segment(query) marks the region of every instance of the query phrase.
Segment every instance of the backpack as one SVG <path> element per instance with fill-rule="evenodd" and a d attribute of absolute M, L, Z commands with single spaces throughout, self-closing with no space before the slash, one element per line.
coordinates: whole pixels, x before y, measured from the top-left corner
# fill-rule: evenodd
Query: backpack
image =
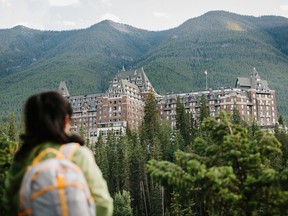
<path fill-rule="evenodd" d="M 47 148 L 38 154 L 26 171 L 23 178 L 20 189 L 20 209 L 18 215 L 21 216 L 41 216 L 88 216 L 95 216 L 96 214 L 95 205 L 85 178 L 81 170 L 77 165 L 70 161 L 75 151 L 80 145 L 76 143 L 70 143 L 61 146 L 59 150 L 52 148 Z M 52 158 L 42 160 L 48 154 L 56 155 Z"/>

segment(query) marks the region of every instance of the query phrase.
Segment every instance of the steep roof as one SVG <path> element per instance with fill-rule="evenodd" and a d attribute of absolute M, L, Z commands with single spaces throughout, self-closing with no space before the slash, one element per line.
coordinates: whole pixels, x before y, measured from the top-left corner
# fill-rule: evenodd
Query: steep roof
<path fill-rule="evenodd" d="M 69 97 L 70 95 L 67 87 L 65 81 L 61 81 L 59 85 L 58 90 L 64 97 Z"/>
<path fill-rule="evenodd" d="M 251 79 L 247 77 L 237 77 L 236 84 L 235 88 L 236 87 L 237 88 L 241 88 L 245 87 L 246 88 L 250 88 L 251 86 Z"/>
<path fill-rule="evenodd" d="M 119 70 L 118 74 L 114 77 L 114 81 L 119 80 L 125 80 L 138 86 L 141 92 L 145 92 L 150 91 L 155 92 L 155 91 L 146 74 L 144 71 L 143 67 L 138 69 L 126 71 L 124 67 L 123 68 L 120 72 Z"/>
<path fill-rule="evenodd" d="M 255 89 L 260 91 L 264 90 L 270 90 L 270 88 L 268 86 L 268 82 L 265 80 L 261 80 L 261 78 L 259 74 L 256 69 L 255 67 L 252 72 L 250 77 L 239 77 L 237 78 L 235 87 L 237 88 L 250 89 Z"/>

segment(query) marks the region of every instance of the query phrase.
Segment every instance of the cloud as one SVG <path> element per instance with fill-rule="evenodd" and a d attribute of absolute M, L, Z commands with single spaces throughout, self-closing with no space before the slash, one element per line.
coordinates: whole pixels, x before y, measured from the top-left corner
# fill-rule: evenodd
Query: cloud
<path fill-rule="evenodd" d="M 168 14 L 164 12 L 160 12 L 154 11 L 153 14 L 155 17 L 164 18 L 169 18 L 169 15 Z"/>
<path fill-rule="evenodd" d="M 112 14 L 108 13 L 104 14 L 100 19 L 100 21 L 105 20 L 111 20 L 115 22 L 119 22 L 120 20 L 120 18 Z"/>
<path fill-rule="evenodd" d="M 11 7 L 12 6 L 11 1 L 12 0 L 0 0 L 0 5 L 3 5 L 5 7 Z"/>
<path fill-rule="evenodd" d="M 79 0 L 49 0 L 49 5 L 55 7 L 60 7 L 71 6 L 76 5 L 80 3 Z"/>
<path fill-rule="evenodd" d="M 111 0 L 101 0 L 102 4 L 107 7 L 112 7 L 112 5 Z"/>
<path fill-rule="evenodd" d="M 288 4 L 286 5 L 281 5 L 280 8 L 282 11 L 288 12 Z"/>
<path fill-rule="evenodd" d="M 76 23 L 71 21 L 59 21 L 58 23 L 64 26 L 69 27 L 75 27 L 76 25 Z"/>

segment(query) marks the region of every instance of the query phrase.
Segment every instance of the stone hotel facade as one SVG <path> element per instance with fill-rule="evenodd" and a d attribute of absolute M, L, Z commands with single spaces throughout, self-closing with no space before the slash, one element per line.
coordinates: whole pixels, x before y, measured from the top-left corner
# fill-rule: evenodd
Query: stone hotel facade
<path fill-rule="evenodd" d="M 173 128 L 176 124 L 176 105 L 177 97 L 180 97 L 187 111 L 192 113 L 196 119 L 199 114 L 201 96 L 205 94 L 207 105 L 209 108 L 211 117 L 213 117 L 223 109 L 230 113 L 236 105 L 241 116 L 247 123 L 255 120 L 260 127 L 273 127 L 278 118 L 277 115 L 275 91 L 270 89 L 266 80 L 262 80 L 254 67 L 250 77 L 237 77 L 234 88 L 220 88 L 220 89 L 174 94 L 158 95 L 155 91 L 144 71 L 143 68 L 126 71 L 123 67 L 109 84 L 108 90 L 104 93 L 89 94 L 85 95 L 71 96 L 64 81 L 59 84 L 59 91 L 67 98 L 73 109 L 73 113 L 71 125 L 72 132 L 79 132 L 80 127 L 84 127 L 90 141 L 96 141 L 100 134 L 105 139 L 109 130 L 113 130 L 116 135 L 120 134 L 121 130 L 124 134 L 128 124 L 130 129 L 136 130 L 141 123 L 144 115 L 144 107 L 146 95 L 151 91 L 155 94 L 161 118 L 169 121 Z"/>

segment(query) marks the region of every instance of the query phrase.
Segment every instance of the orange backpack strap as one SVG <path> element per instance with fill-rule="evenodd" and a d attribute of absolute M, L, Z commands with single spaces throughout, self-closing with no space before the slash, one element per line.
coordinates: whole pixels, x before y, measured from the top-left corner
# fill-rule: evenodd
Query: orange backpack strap
<path fill-rule="evenodd" d="M 74 154 L 76 150 L 76 149 L 80 147 L 80 144 L 78 143 L 67 143 L 69 144 L 64 144 L 59 148 L 61 149 L 59 149 L 62 154 L 63 154 L 66 159 L 70 160 L 72 159 Z"/>
<path fill-rule="evenodd" d="M 53 148 L 46 148 L 46 149 L 39 153 L 34 160 L 33 159 L 32 165 L 35 165 L 39 163 L 46 155 L 50 153 L 55 155 L 57 159 L 58 158 L 60 159 L 62 158 L 63 160 L 64 156 L 59 151 Z"/>

